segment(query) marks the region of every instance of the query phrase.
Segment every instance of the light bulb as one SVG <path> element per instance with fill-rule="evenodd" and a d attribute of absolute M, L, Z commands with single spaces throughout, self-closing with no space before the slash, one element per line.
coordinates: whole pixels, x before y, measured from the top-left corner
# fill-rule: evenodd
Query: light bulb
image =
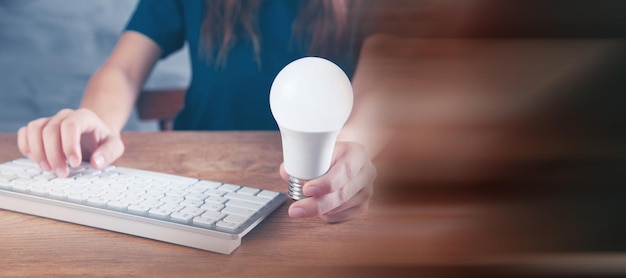
<path fill-rule="evenodd" d="M 339 132 L 347 120 L 352 110 L 353 100 L 352 86 L 348 77 L 337 65 L 325 59 L 316 57 L 305 57 L 292 62 L 283 68 L 276 77 L 271 87 L 270 94 L 270 107 L 273 115 L 279 127 L 281 136 L 285 171 L 290 175 L 289 188 L 289 196 L 296 201 L 308 197 L 303 194 L 302 185 L 308 180 L 320 177 L 326 173 L 330 167 L 334 146 Z"/>

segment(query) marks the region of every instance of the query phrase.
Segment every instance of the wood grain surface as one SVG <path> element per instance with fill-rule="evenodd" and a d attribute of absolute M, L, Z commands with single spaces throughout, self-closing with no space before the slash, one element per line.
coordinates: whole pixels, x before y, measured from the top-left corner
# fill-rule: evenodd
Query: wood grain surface
<path fill-rule="evenodd" d="M 577 253 L 564 253 L 570 256 L 551 257 L 551 250 L 559 251 L 568 237 L 562 234 L 557 241 L 553 236 L 562 230 L 540 229 L 535 226 L 546 224 L 529 213 L 521 198 L 512 198 L 521 192 L 466 187 L 434 189 L 386 184 L 380 180 L 368 211 L 357 220 L 336 224 L 328 224 L 318 219 L 291 219 L 287 214 L 288 202 L 243 238 L 241 246 L 230 255 L 223 255 L 88 227 L 7 211 L 0 211 L 0 276 L 64 276 L 237 277 L 351 277 L 412 276 L 418 274 L 435 277 L 463 274 L 508 274 L 510 269 L 534 269 L 525 266 L 538 266 L 539 273 L 548 266 L 562 266 L 556 270 L 567 273 L 573 269 L 567 267 L 571 261 L 581 260 Z M 275 132 L 161 132 L 157 133 L 123 133 L 126 152 L 114 165 L 131 167 L 284 191 L 288 188 L 277 173 L 282 159 L 279 134 Z M 19 157 L 14 134 L 0 134 L 0 160 L 5 161 Z M 609 256 L 615 266 L 623 262 L 623 257 Z M 588 261 L 583 262 L 608 262 L 600 259 Z"/>
<path fill-rule="evenodd" d="M 363 218 L 340 224 L 327 224 L 319 219 L 290 219 L 287 214 L 288 202 L 242 239 L 241 246 L 232 254 L 227 256 L 97 229 L 8 211 L 0 211 L 0 271 L 2 275 L 29 276 L 84 276 L 175 276 L 179 277 L 198 276 L 223 276 L 227 274 L 239 277 L 268 276 L 295 273 L 308 269 L 305 275 L 315 273 L 339 273 L 370 264 L 388 264 L 411 265 L 423 252 L 423 246 L 413 239 L 420 222 L 408 221 L 421 212 L 408 210 L 400 212 L 399 208 L 378 209 L 376 204 Z M 164 132 L 160 133 L 123 133 L 126 152 L 114 165 L 131 167 L 283 191 L 288 187 L 277 174 L 282 159 L 279 134 L 275 132 Z M 5 161 L 19 157 L 15 134 L 0 134 L 0 160 Z M 379 237 L 386 238 L 390 245 L 379 249 Z M 384 219 L 389 222 L 378 223 L 373 219 Z M 453 212 L 451 218 L 458 218 L 458 213 Z M 425 219 L 428 223 L 442 221 Z"/>

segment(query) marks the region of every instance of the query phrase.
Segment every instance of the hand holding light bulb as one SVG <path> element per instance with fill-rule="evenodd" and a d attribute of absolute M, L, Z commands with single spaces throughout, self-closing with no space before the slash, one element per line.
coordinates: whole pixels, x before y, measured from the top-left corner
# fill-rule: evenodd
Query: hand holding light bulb
<path fill-rule="evenodd" d="M 291 205 L 289 213 L 293 217 L 302 217 L 319 216 L 330 222 L 346 221 L 353 218 L 365 210 L 372 194 L 375 169 L 368 156 L 363 145 L 356 142 L 337 142 L 337 137 L 351 113 L 353 101 L 353 95 L 350 81 L 343 71 L 335 64 L 322 58 L 307 57 L 295 61 L 286 66 L 275 78 L 270 94 L 270 105 L 281 132 L 284 162 L 281 166 L 281 176 L 289 182 L 289 194 L 296 202 Z"/>

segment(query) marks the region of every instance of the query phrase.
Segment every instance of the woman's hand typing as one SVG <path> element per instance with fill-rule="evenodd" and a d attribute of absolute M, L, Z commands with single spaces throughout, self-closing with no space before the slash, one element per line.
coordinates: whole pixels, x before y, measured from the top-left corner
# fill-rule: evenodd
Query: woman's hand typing
<path fill-rule="evenodd" d="M 54 171 L 58 177 L 67 177 L 69 173 L 69 166 L 76 167 L 86 158 L 90 161 L 92 166 L 96 168 L 101 168 L 109 164 L 121 156 L 124 151 L 124 146 L 121 140 L 119 132 L 114 132 L 91 110 L 83 108 L 76 110 L 66 109 L 59 111 L 56 115 L 31 121 L 28 125 L 18 129 L 18 146 L 22 154 L 40 165 L 41 169 L 45 171 Z"/>

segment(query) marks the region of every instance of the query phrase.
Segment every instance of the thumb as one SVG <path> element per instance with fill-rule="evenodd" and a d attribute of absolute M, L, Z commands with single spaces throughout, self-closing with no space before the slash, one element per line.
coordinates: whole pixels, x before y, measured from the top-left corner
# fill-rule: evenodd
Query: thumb
<path fill-rule="evenodd" d="M 124 146 L 122 141 L 119 136 L 113 136 L 105 139 L 94 151 L 91 157 L 90 162 L 92 166 L 97 169 L 101 169 L 106 166 L 112 163 L 122 155 L 124 151 Z"/>

